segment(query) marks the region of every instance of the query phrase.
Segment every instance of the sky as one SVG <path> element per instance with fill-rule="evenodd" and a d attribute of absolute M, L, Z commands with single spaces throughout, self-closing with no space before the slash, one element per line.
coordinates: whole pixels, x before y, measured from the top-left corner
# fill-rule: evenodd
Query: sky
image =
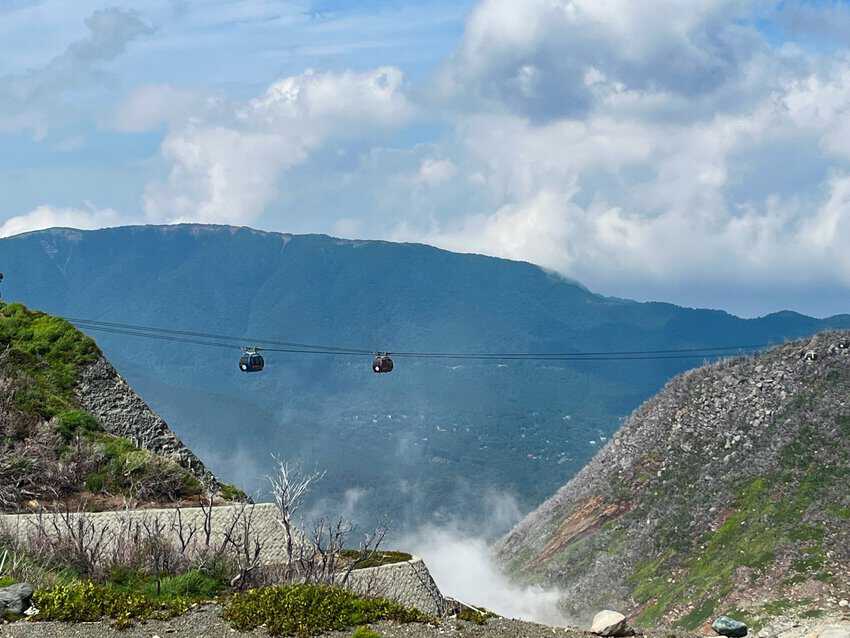
<path fill-rule="evenodd" d="M 292 233 L 316 232 L 351 238 L 422 242 L 453 250 L 531 261 L 607 295 L 723 309 L 748 317 L 788 308 L 816 316 L 850 312 L 850 3 L 845 0 L 246 0 L 155 0 L 129 2 L 92 0 L 0 0 L 0 237 L 52 226 L 92 228 L 125 224 L 192 222 L 232 224 Z"/>

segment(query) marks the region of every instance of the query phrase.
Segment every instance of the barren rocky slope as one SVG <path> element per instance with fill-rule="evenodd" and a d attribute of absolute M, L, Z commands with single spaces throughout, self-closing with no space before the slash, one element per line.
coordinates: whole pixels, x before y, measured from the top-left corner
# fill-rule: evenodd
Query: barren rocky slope
<path fill-rule="evenodd" d="M 564 606 L 579 617 L 604 606 L 630 612 L 641 627 L 671 623 L 693 629 L 722 612 L 733 612 L 759 627 L 775 616 L 794 614 L 811 618 L 846 610 L 850 590 L 850 390 L 850 334 L 831 332 L 781 346 L 757 357 L 731 360 L 693 370 L 672 379 L 660 393 L 642 405 L 599 453 L 573 480 L 519 524 L 500 544 L 499 553 L 510 570 L 525 581 L 558 585 L 564 591 Z"/>
<path fill-rule="evenodd" d="M 24 506 L 39 506 L 48 502 L 86 499 L 90 506 L 108 506 L 110 500 L 128 497 L 142 504 L 174 502 L 200 493 L 205 485 L 218 492 L 222 486 L 193 454 L 131 388 L 102 355 L 95 343 L 63 320 L 30 310 L 18 304 L 0 305 L 0 510 L 14 510 Z M 229 488 L 226 495 L 236 495 L 236 490 Z"/>

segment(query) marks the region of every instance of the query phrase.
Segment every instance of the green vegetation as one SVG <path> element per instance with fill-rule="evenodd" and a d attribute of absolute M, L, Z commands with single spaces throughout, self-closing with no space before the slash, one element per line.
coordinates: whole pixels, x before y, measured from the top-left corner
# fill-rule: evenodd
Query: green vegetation
<path fill-rule="evenodd" d="M 636 600 L 645 606 L 638 618 L 639 623 L 648 626 L 655 625 L 671 607 L 687 600 L 697 601 L 696 608 L 676 623 L 683 628 L 694 629 L 714 614 L 718 602 L 732 590 L 735 570 L 739 567 L 748 567 L 758 573 L 769 567 L 783 548 L 794 548 L 799 557 L 792 564 L 792 570 L 803 580 L 809 577 L 828 578 L 822 571 L 826 559 L 822 544 L 825 532 L 823 526 L 807 521 L 807 515 L 829 490 L 850 478 L 847 469 L 813 457 L 812 450 L 818 449 L 820 442 L 815 428 L 803 427 L 795 440 L 783 449 L 780 455 L 782 467 L 773 475 L 752 480 L 743 486 L 737 498 L 734 511 L 719 528 L 701 540 L 701 549 L 680 563 L 675 577 L 669 576 L 678 555 L 673 551 L 640 564 L 630 578 Z"/>
<path fill-rule="evenodd" d="M 221 489 L 220 494 L 223 499 L 229 501 L 241 502 L 249 500 L 247 494 L 242 490 L 230 484 L 225 483 L 221 485 Z"/>
<path fill-rule="evenodd" d="M 87 412 L 79 410 L 68 410 L 58 414 L 56 429 L 66 443 L 70 443 L 77 435 L 89 435 L 103 430 L 97 419 Z"/>
<path fill-rule="evenodd" d="M 841 432 L 846 436 L 850 436 L 850 416 L 844 415 L 838 418 L 838 424 Z"/>
<path fill-rule="evenodd" d="M 396 551 L 378 551 L 365 560 L 358 564 L 357 568 L 360 569 L 404 562 L 412 560 L 412 555 L 407 553 Z M 352 560 L 356 560 L 360 555 L 359 550 L 350 549 L 341 551 L 340 555 L 343 559 Z"/>
<path fill-rule="evenodd" d="M 382 638 L 381 634 L 365 626 L 361 626 L 356 628 L 352 635 L 352 638 Z"/>
<path fill-rule="evenodd" d="M 78 331 L 65 320 L 29 310 L 20 304 L 1 304 L 0 309 L 0 344 L 8 348 L 9 363 L 23 381 L 15 396 L 17 407 L 24 413 L 50 418 L 68 410 L 74 410 L 73 388 L 80 368 L 95 361 L 100 353 L 94 342 Z"/>
<path fill-rule="evenodd" d="M 128 439 L 111 435 L 101 432 L 89 432 L 84 437 L 94 446 L 100 461 L 95 469 L 85 477 L 85 488 L 94 493 L 105 491 L 111 493 L 126 494 L 136 486 L 143 486 L 141 497 L 174 499 L 196 495 L 202 493 L 202 486 L 196 478 L 173 461 L 157 456 L 146 450 L 138 448 Z"/>
<path fill-rule="evenodd" d="M 391 620 L 404 623 L 425 622 L 429 619 L 418 611 L 385 599 L 373 599 L 361 598 L 351 592 L 340 588 L 316 585 L 290 585 L 263 588 L 233 595 L 226 604 L 223 615 L 237 631 L 250 631 L 264 624 L 271 635 L 280 636 L 313 636 L 329 631 L 346 629 L 383 620 Z"/>
<path fill-rule="evenodd" d="M 58 584 L 49 589 L 37 591 L 34 596 L 33 603 L 39 610 L 38 621 L 89 622 L 109 618 L 114 620 L 117 626 L 126 627 L 134 620 L 144 620 L 152 618 L 165 619 L 185 613 L 193 602 L 191 597 L 170 594 L 157 596 L 144 592 L 99 584 L 89 581 L 73 581 L 68 583 Z"/>
<path fill-rule="evenodd" d="M 484 625 L 491 619 L 499 617 L 498 615 L 483 608 L 474 609 L 465 606 L 457 613 L 457 619 L 464 621 L 471 622 L 478 625 Z"/>
<path fill-rule="evenodd" d="M 95 343 L 63 319 L 28 310 L 22 304 L 0 304 L 0 349 L 3 353 L 2 373 L 13 381 L 9 404 L 21 414 L 0 430 L 0 451 L 4 481 L 8 485 L 22 485 L 35 500 L 61 498 L 84 490 L 96 494 L 122 495 L 149 501 L 171 501 L 199 494 L 203 488 L 194 476 L 174 462 L 138 448 L 129 440 L 106 433 L 96 418 L 78 405 L 74 392 L 81 368 L 96 361 L 100 353 Z M 42 477 L 61 476 L 62 482 L 44 486 Z M 15 494 L 6 492 L 4 499 L 6 507 L 14 502 Z M 51 423 L 52 429 L 41 426 L 44 421 Z M 229 489 L 234 495 L 239 494 L 235 487 Z"/>

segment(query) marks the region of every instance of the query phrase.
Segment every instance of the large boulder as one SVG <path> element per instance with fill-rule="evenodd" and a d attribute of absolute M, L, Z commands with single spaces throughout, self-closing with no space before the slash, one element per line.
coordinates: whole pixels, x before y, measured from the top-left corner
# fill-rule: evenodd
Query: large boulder
<path fill-rule="evenodd" d="M 4 588 L 0 588 L 0 618 L 7 613 L 19 615 L 23 614 L 31 605 L 31 601 L 34 591 L 33 587 L 26 583 L 19 583 Z"/>
<path fill-rule="evenodd" d="M 634 636 L 635 632 L 628 624 L 625 616 L 619 612 L 608 610 L 603 610 L 595 615 L 591 627 L 591 632 L 599 636 L 612 638 L 617 637 Z"/>
<path fill-rule="evenodd" d="M 717 634 L 733 638 L 742 638 L 747 635 L 748 631 L 747 625 L 741 622 L 726 616 L 721 616 L 714 621 L 712 628 Z"/>

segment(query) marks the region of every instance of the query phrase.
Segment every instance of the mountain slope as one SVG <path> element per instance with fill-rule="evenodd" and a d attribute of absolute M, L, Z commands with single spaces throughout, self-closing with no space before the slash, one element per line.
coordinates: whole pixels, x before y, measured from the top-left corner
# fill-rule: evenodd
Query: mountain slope
<path fill-rule="evenodd" d="M 500 544 L 499 553 L 512 572 L 527 581 L 556 584 L 563 589 L 565 605 L 577 614 L 607 605 L 630 611 L 645 626 L 673 621 L 691 630 L 715 615 L 732 610 L 759 625 L 772 615 L 793 610 L 813 616 L 825 612 L 850 591 L 850 377 L 850 333 L 830 332 L 779 347 L 757 357 L 724 361 L 681 374 L 632 414 L 624 426 L 578 475 L 518 525 Z"/>
<path fill-rule="evenodd" d="M 560 352 L 661 349 L 776 342 L 833 327 L 850 327 L 848 315 L 823 321 L 788 312 L 746 321 L 723 312 L 606 298 L 532 265 L 480 256 L 455 254 L 422 245 L 340 240 L 322 236 L 296 236 L 217 226 L 182 225 L 81 231 L 54 229 L 0 240 L 0 269 L 7 273 L 3 295 L 56 314 L 215 333 L 388 350 Z M 263 485 L 262 476 L 271 469 L 270 451 L 331 471 L 320 489 L 328 511 L 352 506 L 369 519 L 389 513 L 396 526 L 463 516 L 482 520 L 496 495 L 508 492 L 524 510 L 540 502 L 583 466 L 623 417 L 674 375 L 700 362 L 682 359 L 620 362 L 492 362 L 398 359 L 392 375 L 372 375 L 369 357 L 327 358 L 269 352 L 265 373 L 248 377 L 236 369 L 237 352 L 99 333 L 98 342 L 119 370 L 169 422 L 182 424 L 178 435 L 222 476 L 252 490 Z"/>
<path fill-rule="evenodd" d="M 0 304 L 0 481 L 0 509 L 14 510 L 22 506 L 85 500 L 96 507 L 107 506 L 110 499 L 127 497 L 145 503 L 173 502 L 200 494 L 203 483 L 215 491 L 221 487 L 200 461 L 143 402 L 109 364 L 94 342 L 63 320 L 30 310 L 18 304 Z"/>

